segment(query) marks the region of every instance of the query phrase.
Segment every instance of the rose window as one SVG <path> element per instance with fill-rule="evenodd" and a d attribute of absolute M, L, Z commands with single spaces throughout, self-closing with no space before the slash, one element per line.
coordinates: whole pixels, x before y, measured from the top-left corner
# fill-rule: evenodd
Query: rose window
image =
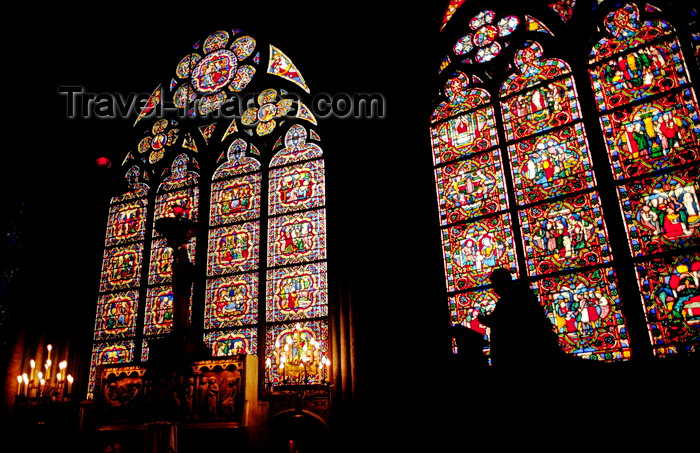
<path fill-rule="evenodd" d="M 282 99 L 277 102 L 278 94 L 275 89 L 266 89 L 258 96 L 257 100 L 259 107 L 252 107 L 246 110 L 241 118 L 241 123 L 246 126 L 251 126 L 256 125 L 256 133 L 261 136 L 266 135 L 273 131 L 277 124 L 277 118 L 281 118 L 291 110 L 293 103 L 293 99 Z"/>
<path fill-rule="evenodd" d="M 172 125 L 176 126 L 178 122 L 161 119 L 154 124 L 149 135 L 143 138 L 138 145 L 137 149 L 140 154 L 148 154 L 148 159 L 149 163 L 154 164 L 161 160 L 164 156 L 166 151 L 170 146 L 174 145 L 178 138 L 179 129 L 173 128 L 168 131 L 168 126 Z"/>
<path fill-rule="evenodd" d="M 466 55 L 473 54 L 474 61 L 481 63 L 489 61 L 498 55 L 503 47 L 508 45 L 508 43 L 501 44 L 497 39 L 509 35 L 517 28 L 519 21 L 516 16 L 506 16 L 494 23 L 496 16 L 494 11 L 488 10 L 480 12 L 470 20 L 469 25 L 473 32 L 461 37 L 454 46 L 454 52 L 458 55 Z M 463 61 L 469 64 L 473 62 L 471 58 L 467 58 Z"/>
<path fill-rule="evenodd" d="M 229 92 L 238 92 L 244 89 L 251 80 L 255 73 L 255 66 L 248 64 L 241 64 L 254 53 L 256 42 L 251 36 L 242 36 L 236 39 L 228 46 L 232 36 L 227 31 L 219 31 L 209 36 L 202 45 L 196 44 L 193 48 L 197 51 L 186 56 L 180 61 L 176 68 L 176 78 L 171 83 L 174 104 L 179 108 L 186 108 L 194 101 L 200 98 L 199 113 L 205 115 L 218 109 L 228 98 Z M 257 55 L 250 61 L 257 66 L 259 59 Z"/>

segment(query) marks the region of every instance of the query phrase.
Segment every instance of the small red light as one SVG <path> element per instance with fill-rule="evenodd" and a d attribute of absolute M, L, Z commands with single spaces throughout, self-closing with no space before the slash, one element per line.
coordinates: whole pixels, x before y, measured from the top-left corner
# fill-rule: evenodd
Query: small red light
<path fill-rule="evenodd" d="M 111 160 L 105 157 L 97 157 L 96 162 L 98 167 L 110 168 L 112 163 Z"/>

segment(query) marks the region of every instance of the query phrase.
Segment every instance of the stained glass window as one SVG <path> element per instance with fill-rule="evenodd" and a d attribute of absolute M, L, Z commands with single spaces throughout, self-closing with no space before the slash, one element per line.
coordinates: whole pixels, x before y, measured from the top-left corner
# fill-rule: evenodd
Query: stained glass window
<path fill-rule="evenodd" d="M 622 313 L 616 275 L 612 268 L 603 268 L 594 270 L 554 277 L 547 277 L 537 282 L 538 295 L 555 327 L 555 331 L 559 337 L 560 344 L 565 352 L 587 358 L 595 358 L 601 360 L 623 360 L 631 357 L 628 334 L 625 321 Z"/>
<path fill-rule="evenodd" d="M 661 357 L 696 350 L 698 341 L 694 296 L 697 291 L 697 255 L 679 255 L 687 249 L 698 245 L 698 211 L 697 196 L 700 125 L 697 97 L 691 83 L 681 43 L 672 25 L 661 18 L 659 9 L 648 5 L 641 11 L 635 3 L 629 3 L 617 7 L 608 13 L 604 21 L 606 33 L 593 47 L 589 59 L 589 70 L 609 159 L 611 164 L 630 252 L 635 260 L 641 298 L 653 353 Z"/>
<path fill-rule="evenodd" d="M 555 202 L 538 205 L 520 211 L 525 253 L 529 275 L 534 276 L 553 272 L 609 262 L 612 258 L 598 194 L 593 192 L 571 197 Z"/>
<path fill-rule="evenodd" d="M 682 255 L 665 258 L 657 258 L 637 264 L 637 272 L 652 346 L 656 354 L 663 357 L 696 350 L 700 339 L 700 257 L 695 255 Z"/>
<path fill-rule="evenodd" d="M 478 322 L 477 315 L 492 310 L 496 299 L 489 286 L 489 274 L 496 266 L 510 269 L 517 278 L 527 279 L 538 294 L 542 307 L 560 336 L 560 343 L 567 353 L 595 360 L 627 360 L 630 354 L 626 322 L 621 309 L 614 268 L 606 267 L 615 262 L 589 142 L 589 133 L 583 123 L 583 112 L 571 65 L 562 58 L 547 57 L 545 47 L 537 41 L 522 38 L 511 57 L 512 61 L 497 93 L 480 82 L 477 53 L 483 43 L 475 39 L 476 31 L 495 22 L 498 11 L 484 11 L 474 16 L 468 27 L 473 31 L 458 40 L 453 50 L 458 53 L 474 52 L 474 57 L 450 65 L 455 69 L 432 113 L 430 131 L 435 169 L 448 298 L 453 324 L 461 324 L 488 337 L 489 330 Z M 525 23 L 527 32 L 552 34 L 545 23 L 530 15 L 506 20 L 514 33 L 518 24 Z M 566 313 L 556 311 L 552 300 L 565 298 L 576 300 Z M 570 20 L 574 4 L 555 4 L 564 21 Z M 500 122 L 490 100 L 499 97 Z M 489 59 L 506 58 L 493 52 Z M 505 143 L 499 143 L 498 135 L 505 137 Z"/>
<path fill-rule="evenodd" d="M 123 194 L 113 197 L 110 203 L 97 306 L 95 318 L 93 351 L 88 386 L 88 393 L 92 393 L 95 383 L 95 368 L 97 364 L 120 363 L 132 362 L 135 353 L 134 342 L 139 314 L 140 300 L 140 290 L 144 265 L 143 259 L 148 209 L 147 197 L 150 187 L 143 181 L 144 173 L 138 167 L 132 166 L 126 172 L 127 189 Z"/>
<path fill-rule="evenodd" d="M 319 134 L 309 127 L 318 124 L 312 112 L 292 90 L 310 90 L 291 58 L 274 46 L 261 46 L 256 39 L 235 29 L 216 31 L 197 44 L 175 65 L 169 92 L 158 86 L 134 124 L 141 131 L 124 160 L 128 190 L 111 200 L 96 315 L 89 392 L 93 391 L 98 365 L 148 362 L 154 341 L 173 331 L 173 250 L 155 226 L 159 218 L 183 216 L 197 223 L 198 229 L 185 245 L 190 263 L 204 276 L 203 285 L 196 279 L 190 295 L 190 320 L 201 320 L 202 338 L 216 357 L 237 354 L 261 355 L 261 362 L 281 355 L 273 340 L 296 341 L 310 349 L 300 366 L 315 377 L 310 384 L 329 377 L 328 302 L 326 251 L 325 169 Z M 239 93 L 245 94 L 254 78 L 264 85 L 238 117 L 212 115 Z M 273 383 L 282 382 L 287 373 L 270 367 L 266 376 Z M 159 105 L 168 101 L 178 108 L 175 119 L 171 110 L 163 118 Z M 289 355 L 288 371 L 301 356 Z"/>
<path fill-rule="evenodd" d="M 618 186 L 619 197 L 632 254 L 639 257 L 651 254 L 674 250 L 700 244 L 700 215 L 698 211 L 699 171 L 697 165 L 686 169 L 679 169 L 669 173 L 637 180 Z"/>
<path fill-rule="evenodd" d="M 489 330 L 478 322 L 478 314 L 488 313 L 497 301 L 486 278 L 489 270 L 476 245 L 483 238 L 500 238 L 502 258 L 508 268 L 534 288 L 565 352 L 592 360 L 615 361 L 632 359 L 634 351 L 648 351 L 642 331 L 645 319 L 652 352 L 659 357 L 686 353 L 698 349 L 698 224 L 698 169 L 700 137 L 698 103 L 687 56 L 686 36 L 678 35 L 661 9 L 648 4 L 595 2 L 594 9 L 601 19 L 589 32 L 589 52 L 585 61 L 566 61 L 576 56 L 557 54 L 541 34 L 564 38 L 582 6 L 571 0 L 548 2 L 556 20 L 547 22 L 531 15 L 516 16 L 507 39 L 511 52 L 504 52 L 504 36 L 489 36 L 486 29 L 511 12 L 490 9 L 475 13 L 470 22 L 447 24 L 454 42 L 440 68 L 441 74 L 453 74 L 436 99 L 429 126 L 434 167 L 451 323 L 463 325 L 489 338 Z M 496 44 L 502 45 L 483 60 L 476 57 Z M 591 87 L 577 88 L 586 77 Z M 502 67 L 500 90 L 494 90 Z"/>

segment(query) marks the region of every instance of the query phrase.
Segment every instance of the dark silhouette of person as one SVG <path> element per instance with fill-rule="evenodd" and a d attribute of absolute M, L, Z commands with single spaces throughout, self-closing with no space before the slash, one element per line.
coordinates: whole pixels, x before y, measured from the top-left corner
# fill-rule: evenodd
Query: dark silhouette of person
<path fill-rule="evenodd" d="M 478 375 L 482 375 L 488 368 L 488 362 L 484 350 L 488 344 L 483 335 L 483 334 L 459 324 L 454 324 L 450 329 L 451 337 L 454 338 L 457 351 L 455 358 L 458 373 L 469 373 L 473 379 Z"/>
<path fill-rule="evenodd" d="M 524 377 L 546 374 L 559 364 L 564 356 L 553 328 L 535 294 L 529 287 L 519 282 L 514 281 L 508 269 L 498 268 L 492 272 L 490 278 L 493 289 L 499 297 L 494 310 L 489 315 L 480 315 L 478 318 L 480 322 L 490 328 L 490 339 L 491 361 L 493 369 L 502 375 Z"/>

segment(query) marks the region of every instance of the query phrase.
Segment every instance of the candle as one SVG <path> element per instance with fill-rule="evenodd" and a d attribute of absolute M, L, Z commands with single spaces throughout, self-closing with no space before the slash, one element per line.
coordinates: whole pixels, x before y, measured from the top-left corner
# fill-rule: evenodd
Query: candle
<path fill-rule="evenodd" d="M 31 359 L 30 362 L 31 371 L 30 376 L 30 380 L 33 380 L 34 378 L 35 369 L 36 363 L 34 359 Z"/>
<path fill-rule="evenodd" d="M 29 379 L 26 373 L 23 373 L 22 377 L 24 385 L 24 396 L 26 397 L 28 393 L 28 389 Z"/>
<path fill-rule="evenodd" d="M 17 377 L 18 385 L 17 390 L 17 394 L 18 396 L 21 395 L 21 389 L 23 380 L 21 375 L 18 375 Z"/>
<path fill-rule="evenodd" d="M 71 392 L 73 382 L 73 378 L 70 374 L 66 377 L 68 384 L 68 389 L 67 391 L 70 396 Z"/>

